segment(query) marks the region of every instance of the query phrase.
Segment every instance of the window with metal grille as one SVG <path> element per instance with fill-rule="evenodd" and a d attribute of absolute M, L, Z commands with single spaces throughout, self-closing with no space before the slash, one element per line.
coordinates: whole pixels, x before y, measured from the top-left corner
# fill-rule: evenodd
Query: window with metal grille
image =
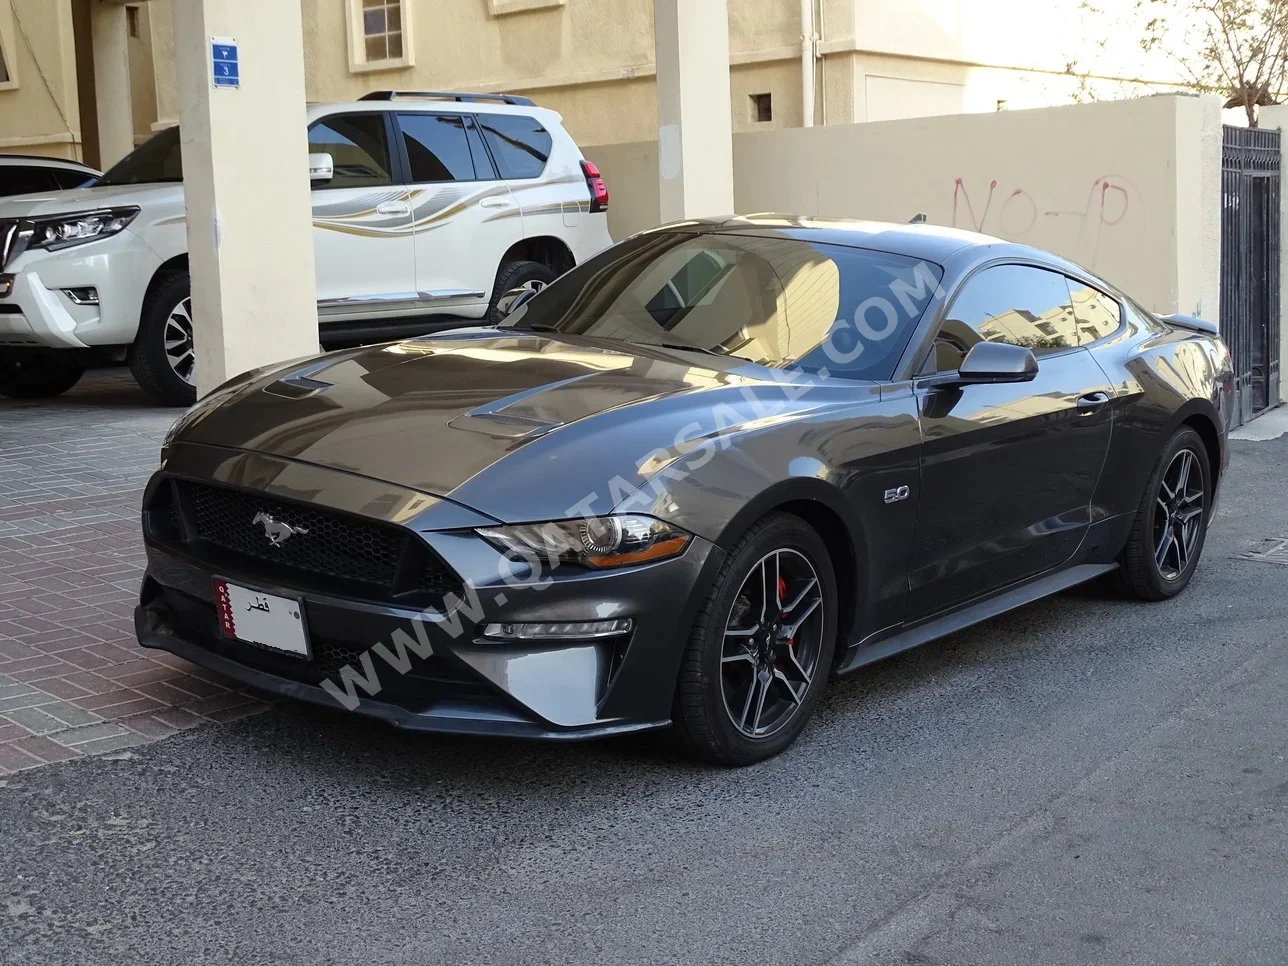
<path fill-rule="evenodd" d="M 404 53 L 404 37 L 402 17 L 403 13 L 401 0 L 362 0 L 362 22 L 366 61 L 371 62 L 403 58 Z"/>
<path fill-rule="evenodd" d="M 751 120 L 758 123 L 773 121 L 772 97 L 771 93 L 750 94 Z"/>

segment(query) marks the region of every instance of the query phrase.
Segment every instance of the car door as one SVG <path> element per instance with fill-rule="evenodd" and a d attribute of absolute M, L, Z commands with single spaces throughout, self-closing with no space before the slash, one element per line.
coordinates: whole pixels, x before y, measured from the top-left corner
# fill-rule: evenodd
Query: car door
<path fill-rule="evenodd" d="M 574 234 L 584 218 L 589 218 L 589 204 L 585 173 L 574 164 L 572 170 L 548 171 L 554 144 L 553 137 L 537 118 L 526 114 L 487 113 L 478 115 L 481 130 L 501 175 L 509 186 L 522 212 L 523 234 L 527 238 L 550 237 L 565 239 Z"/>
<path fill-rule="evenodd" d="M 397 114 L 405 154 L 413 209 L 417 288 L 422 307 L 450 313 L 481 314 L 486 308 L 503 255 L 522 238 L 522 219 L 508 186 L 500 179 L 480 135 L 476 120 L 470 115 L 408 111 Z"/>
<path fill-rule="evenodd" d="M 408 189 L 398 179 L 392 153 L 393 129 L 386 112 L 359 112 L 327 116 L 309 127 L 309 153 L 327 153 L 333 158 L 334 174 L 330 181 L 314 184 L 312 198 L 319 319 L 348 318 L 412 306 L 416 300 L 415 253 Z"/>
<path fill-rule="evenodd" d="M 1111 434 L 1111 386 L 1086 349 L 1080 347 L 1068 285 L 1064 276 L 1029 265 L 998 265 L 981 270 L 966 281 L 945 312 L 921 375 L 955 370 L 973 345 L 986 339 L 1031 347 L 1038 361 L 1039 371 L 1033 382 L 917 388 L 922 433 L 921 498 L 910 563 L 908 618 L 914 621 L 1060 566 L 1073 556 L 1089 528 L 1091 500 L 1105 460 Z"/>

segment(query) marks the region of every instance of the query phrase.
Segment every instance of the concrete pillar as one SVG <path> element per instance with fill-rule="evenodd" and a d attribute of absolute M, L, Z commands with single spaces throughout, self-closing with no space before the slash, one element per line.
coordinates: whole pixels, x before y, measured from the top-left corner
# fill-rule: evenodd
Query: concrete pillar
<path fill-rule="evenodd" d="M 734 213 L 732 131 L 727 0 L 654 0 L 659 158 L 660 214 L 663 222 Z"/>
<path fill-rule="evenodd" d="M 173 0 L 173 27 L 192 292 L 198 394 L 205 394 L 228 378 L 256 367 L 318 351 L 314 256 L 308 170 L 301 7 L 295 0 Z M 238 49 L 240 87 L 214 86 L 211 37 L 235 41 Z"/>
<path fill-rule="evenodd" d="M 109 0 L 91 0 L 90 16 L 100 165 L 105 170 L 133 149 L 133 120 L 129 63 L 129 41 L 126 8 L 123 4 Z"/>

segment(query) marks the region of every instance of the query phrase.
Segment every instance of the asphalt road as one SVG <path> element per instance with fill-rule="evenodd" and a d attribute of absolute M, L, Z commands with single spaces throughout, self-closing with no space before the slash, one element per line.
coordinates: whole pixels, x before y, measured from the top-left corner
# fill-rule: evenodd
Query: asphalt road
<path fill-rule="evenodd" d="M 562 747 L 410 736 L 324 711 L 291 705 L 232 726 L 202 729 L 132 751 L 122 760 L 85 760 L 14 775 L 0 789 L 0 960 L 7 964 L 183 963 L 570 964 L 666 963 L 1261 964 L 1288 963 L 1288 567 L 1231 559 L 1264 537 L 1288 534 L 1288 439 L 1238 444 L 1223 506 L 1192 589 L 1167 605 L 1124 603 L 1093 589 L 1067 594 L 894 659 L 835 685 L 802 742 L 778 760 L 736 773 L 691 767 L 651 738 Z"/>

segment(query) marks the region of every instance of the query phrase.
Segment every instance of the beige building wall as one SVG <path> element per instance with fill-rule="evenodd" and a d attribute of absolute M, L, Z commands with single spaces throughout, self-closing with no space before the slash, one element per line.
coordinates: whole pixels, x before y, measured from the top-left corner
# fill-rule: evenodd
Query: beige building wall
<path fill-rule="evenodd" d="M 137 31 L 131 33 L 129 41 L 129 56 L 134 132 L 135 144 L 141 143 L 152 135 L 154 124 L 158 117 L 156 100 L 157 95 L 153 58 L 150 3 L 144 2 L 134 7 L 133 24 Z"/>
<path fill-rule="evenodd" d="M 735 201 L 738 212 L 771 212 L 904 222 L 924 213 L 930 223 L 976 231 L 1055 251 L 1119 284 L 1153 310 L 1190 313 L 1215 319 L 1219 307 L 1221 122 L 1218 99 L 1169 96 L 1089 105 L 737 134 L 734 139 Z M 614 197 L 609 226 L 615 239 L 656 224 L 657 145 L 645 143 L 593 147 L 586 152 L 604 172 Z"/>
<path fill-rule="evenodd" d="M 1176 79 L 1165 57 L 1147 59 L 1128 30 L 1112 33 L 1081 10 L 1081 0 L 869 0 L 816 0 L 815 122 L 825 124 L 1046 106 L 1096 98 L 1135 96 Z M 365 59 L 360 0 L 302 0 L 307 93 L 315 101 L 346 101 L 378 88 L 523 92 L 562 114 L 571 133 L 582 144 L 624 143 L 653 137 L 656 124 L 653 0 L 401 0 L 402 53 L 376 64 Z M 800 0 L 728 0 L 734 131 L 798 127 L 803 123 Z M 152 0 L 149 10 L 157 80 L 157 125 L 174 124 L 173 52 L 169 34 L 169 0 Z M 770 94 L 773 120 L 756 121 L 752 96 Z M 1067 73 L 1070 62 L 1092 75 L 1085 80 Z"/>
<path fill-rule="evenodd" d="M 70 0 L 0 0 L 0 43 L 10 80 L 0 83 L 0 151 L 43 154 L 76 159 L 80 158 L 80 129 Z"/>

